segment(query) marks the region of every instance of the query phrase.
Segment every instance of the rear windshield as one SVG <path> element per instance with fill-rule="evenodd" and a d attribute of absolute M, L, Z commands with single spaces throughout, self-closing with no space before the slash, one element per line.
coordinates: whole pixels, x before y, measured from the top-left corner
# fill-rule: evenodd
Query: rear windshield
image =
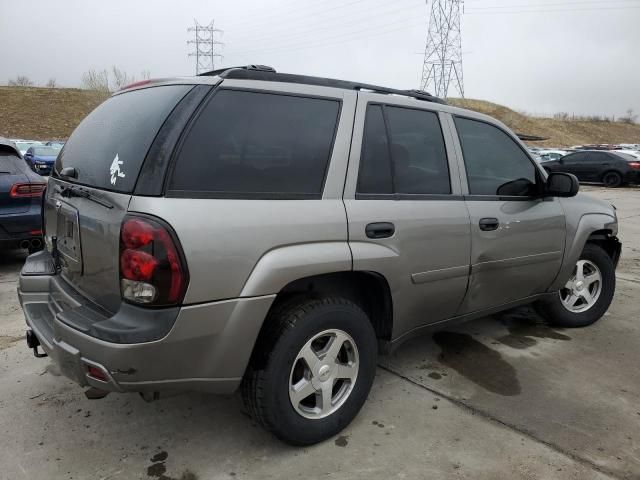
<path fill-rule="evenodd" d="M 14 153 L 0 149 L 0 175 L 13 175 L 21 173 L 17 167 L 17 161 L 23 162 L 25 161 L 17 157 Z"/>
<path fill-rule="evenodd" d="M 131 193 L 144 159 L 158 131 L 169 114 L 176 105 L 192 87 L 191 85 L 169 85 L 136 90 L 111 97 L 89 114 L 74 131 L 57 158 L 53 176 L 57 177 L 64 167 L 74 167 L 77 173 L 76 183 L 124 193 Z"/>

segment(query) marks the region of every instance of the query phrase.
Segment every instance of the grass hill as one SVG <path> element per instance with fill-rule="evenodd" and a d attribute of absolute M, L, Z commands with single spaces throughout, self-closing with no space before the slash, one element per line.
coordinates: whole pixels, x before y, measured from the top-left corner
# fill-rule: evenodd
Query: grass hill
<path fill-rule="evenodd" d="M 67 138 L 82 119 L 105 98 L 96 92 L 81 89 L 22 87 L 14 87 L 0 86 L 0 135 L 9 138 L 21 138 L 38 140 L 61 139 Z"/>
<path fill-rule="evenodd" d="M 630 124 L 619 122 L 591 120 L 561 120 L 528 116 L 500 105 L 480 100 L 451 98 L 447 100 L 449 104 L 489 115 L 503 122 L 515 132 L 549 138 L 546 141 L 527 142 L 534 146 L 568 146 L 584 144 L 613 143 L 640 143 L 640 124 Z"/>
<path fill-rule="evenodd" d="M 87 90 L 62 88 L 10 87 L 0 86 L 0 135 L 11 138 L 48 139 L 60 139 L 68 137 L 80 121 L 105 98 L 102 94 Z M 514 111 L 506 107 L 481 100 L 465 99 L 448 99 L 450 104 L 477 111 L 496 117 L 516 132 L 546 137 L 550 139 L 542 142 L 531 142 L 532 145 L 549 146 L 567 146 L 590 143 L 640 143 L 640 126 L 608 121 L 580 121 L 530 117 Z"/>

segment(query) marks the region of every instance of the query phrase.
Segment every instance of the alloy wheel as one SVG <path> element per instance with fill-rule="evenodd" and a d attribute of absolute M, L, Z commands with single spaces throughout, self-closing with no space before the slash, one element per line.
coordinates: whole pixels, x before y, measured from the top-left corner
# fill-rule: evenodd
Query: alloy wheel
<path fill-rule="evenodd" d="M 580 313 L 588 310 L 597 302 L 602 290 L 602 275 L 598 267 L 592 262 L 588 260 L 579 260 L 576 265 L 573 275 L 559 293 L 563 306 L 569 311 L 573 313 Z"/>
<path fill-rule="evenodd" d="M 349 334 L 339 329 L 330 329 L 317 334 L 304 345 L 296 357 L 291 370 L 289 384 L 289 395 L 291 403 L 297 413 L 306 418 L 313 419 L 318 419 L 326 417 L 338 410 L 345 402 L 353 390 L 357 378 L 359 363 L 358 351 L 355 343 Z"/>

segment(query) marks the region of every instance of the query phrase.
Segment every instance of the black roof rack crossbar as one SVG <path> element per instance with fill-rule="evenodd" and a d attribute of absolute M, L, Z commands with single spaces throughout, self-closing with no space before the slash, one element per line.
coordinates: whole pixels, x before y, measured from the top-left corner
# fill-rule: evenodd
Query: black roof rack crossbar
<path fill-rule="evenodd" d="M 332 87 L 360 91 L 368 91 L 377 93 L 399 95 L 442 104 L 447 104 L 444 100 L 438 97 L 433 96 L 427 92 L 420 90 L 405 90 L 395 89 L 374 85 L 349 81 L 319 77 L 293 74 L 277 73 L 271 66 L 257 65 L 248 65 L 239 67 L 230 67 L 200 74 L 202 76 L 213 76 L 217 75 L 223 78 L 232 79 L 240 79 L 270 81 Z"/>
<path fill-rule="evenodd" d="M 246 65 L 244 66 L 227 67 L 206 72 L 198 74 L 198 76 L 219 76 L 228 71 L 238 69 L 242 70 L 261 71 L 267 72 L 276 73 L 276 70 L 272 67 L 264 65 Z"/>

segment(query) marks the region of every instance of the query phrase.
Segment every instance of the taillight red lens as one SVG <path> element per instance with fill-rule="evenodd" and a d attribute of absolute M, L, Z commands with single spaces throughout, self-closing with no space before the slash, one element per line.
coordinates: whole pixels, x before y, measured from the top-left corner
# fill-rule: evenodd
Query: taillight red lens
<path fill-rule="evenodd" d="M 120 260 L 120 266 L 123 277 L 130 280 L 135 280 L 148 281 L 151 279 L 158 262 L 155 257 L 148 253 L 138 250 L 126 249 L 121 253 Z"/>
<path fill-rule="evenodd" d="M 38 197 L 42 195 L 45 189 L 46 185 L 45 183 L 17 183 L 11 186 L 10 193 L 10 197 L 15 198 Z"/>
<path fill-rule="evenodd" d="M 629 162 L 628 165 L 633 169 L 640 169 L 640 162 Z"/>
<path fill-rule="evenodd" d="M 120 265 L 121 291 L 124 298 L 129 301 L 156 306 L 173 305 L 181 302 L 185 292 L 188 280 L 188 275 L 180 252 L 178 243 L 169 226 L 160 220 L 139 216 L 127 216 L 124 220 L 121 228 L 120 241 Z"/>
<path fill-rule="evenodd" d="M 123 224 L 121 232 L 121 239 L 125 246 L 125 247 L 135 249 L 149 244 L 153 241 L 154 227 L 141 219 L 131 218 Z"/>

